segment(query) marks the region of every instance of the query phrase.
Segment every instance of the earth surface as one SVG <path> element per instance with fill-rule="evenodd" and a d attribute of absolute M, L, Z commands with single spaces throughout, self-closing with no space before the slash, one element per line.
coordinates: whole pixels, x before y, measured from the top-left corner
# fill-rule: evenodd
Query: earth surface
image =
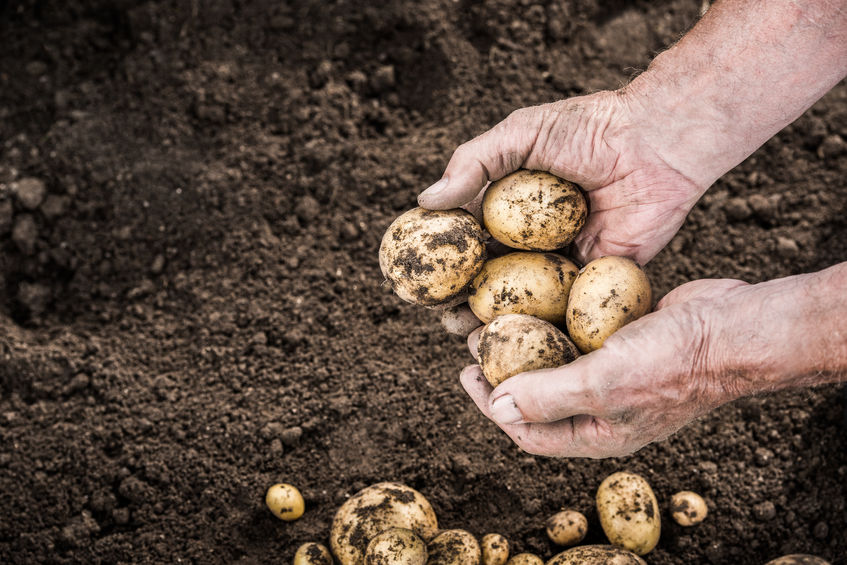
<path fill-rule="evenodd" d="M 847 553 L 847 437 L 843 388 L 834 386 L 755 397 L 727 405 L 669 438 L 621 460 L 544 459 L 523 453 L 478 412 L 457 382 L 458 370 L 471 361 L 462 339 L 444 334 L 434 312 L 402 303 L 383 283 L 377 263 L 378 243 L 390 220 L 414 205 L 416 193 L 438 179 L 453 149 L 520 107 L 621 86 L 697 21 L 701 0 L 615 1 L 472 0 L 280 2 L 266 0 L 52 1 L 0 2 L 0 563 L 289 563 L 299 543 L 327 540 L 333 513 L 354 492 L 377 481 L 401 481 L 429 498 L 443 527 L 505 534 L 515 549 L 549 557 L 560 551 L 545 537 L 544 520 L 564 506 L 581 510 L 589 519 L 587 543 L 604 542 L 592 498 L 603 477 L 622 468 L 641 473 L 653 486 L 664 512 L 662 537 L 649 563 L 762 563 L 781 554 L 805 552 L 844 564 Z M 847 89 L 843 83 L 710 189 L 665 251 L 646 267 L 659 297 L 686 280 L 732 276 L 753 282 L 821 269 L 847 259 Z M 306 515 L 291 524 L 276 519 L 263 505 L 265 490 L 277 481 L 297 485 L 306 498 Z M 686 488 L 706 497 L 711 515 L 699 526 L 683 529 L 668 518 L 670 494 Z"/>

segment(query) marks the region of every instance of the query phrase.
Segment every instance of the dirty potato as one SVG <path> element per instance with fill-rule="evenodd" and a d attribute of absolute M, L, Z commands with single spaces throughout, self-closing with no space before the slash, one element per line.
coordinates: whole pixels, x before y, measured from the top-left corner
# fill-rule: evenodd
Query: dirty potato
<path fill-rule="evenodd" d="M 387 482 L 376 484 L 361 490 L 345 502 L 336 513 L 331 526 L 330 537 L 330 548 L 341 565 L 362 565 L 368 543 L 381 532 L 396 527 L 410 529 L 425 541 L 430 540 L 437 531 L 437 520 L 431 505 L 420 492 L 398 483 Z"/>
<path fill-rule="evenodd" d="M 650 311 L 652 303 L 652 292 L 648 278 L 639 265 L 629 258 L 613 256 L 606 256 L 590 262 L 580 271 L 570 290 L 566 315 L 567 327 L 570 337 L 584 354 L 600 348 L 608 337 L 623 326 L 641 317 Z"/>
<path fill-rule="evenodd" d="M 575 510 L 568 509 L 559 512 L 550 517 L 546 523 L 546 531 L 550 540 L 557 545 L 568 546 L 577 544 L 583 540 L 587 532 L 588 523 L 586 517 L 581 513 Z"/>
<path fill-rule="evenodd" d="M 588 214 L 587 203 L 579 187 L 575 184 L 543 171 L 519 170 L 491 184 L 486 190 L 482 205 L 484 226 L 494 238 L 507 246 L 518 249 L 547 251 L 561 248 L 571 243 L 584 225 Z"/>
<path fill-rule="evenodd" d="M 573 361 L 580 353 L 567 336 L 548 322 L 523 314 L 507 314 L 496 318 L 481 331 L 478 344 L 480 366 L 488 382 L 494 387 L 516 374 L 533 370 L 558 367 Z"/>
<path fill-rule="evenodd" d="M 585 546 L 580 546 L 569 549 L 555 556 L 548 561 L 546 565 L 646 565 L 645 561 L 635 554 L 629 551 L 614 546 L 606 545 L 589 545 Z"/>
<path fill-rule="evenodd" d="M 312 542 L 308 542 L 299 546 L 295 553 L 293 561 L 293 565 L 333 565 L 331 554 L 323 544 Z"/>
<path fill-rule="evenodd" d="M 830 565 L 830 563 L 822 558 L 808 554 L 792 554 L 777 558 L 766 563 L 765 565 Z"/>
<path fill-rule="evenodd" d="M 411 530 L 404 528 L 391 528 L 374 537 L 368 544 L 365 554 L 364 565 L 425 565 L 427 561 L 427 553 L 426 546 L 422 539 Z"/>
<path fill-rule="evenodd" d="M 304 512 L 305 506 L 304 500 L 301 494 L 297 488 L 289 484 L 281 483 L 270 486 L 266 493 L 265 501 L 267 506 L 275 516 L 286 521 L 292 521 L 301 517 Z"/>
<path fill-rule="evenodd" d="M 706 517 L 708 512 L 708 508 L 704 499 L 698 494 L 691 491 L 681 491 L 674 494 L 671 499 L 670 508 L 672 517 L 676 522 L 682 526 L 691 526 L 701 523 Z"/>
<path fill-rule="evenodd" d="M 515 252 L 486 261 L 480 272 L 473 280 L 468 290 L 468 304 L 473 312 L 484 324 L 500 315 L 512 313 L 528 314 L 557 325 L 564 324 L 568 296 L 579 269 L 571 260 L 556 254 L 531 252 Z"/>
<path fill-rule="evenodd" d="M 399 216 L 389 227 L 382 240 L 379 252 L 379 261 L 383 276 L 389 281 L 397 295 L 405 301 L 429 307 L 454 304 L 463 301 L 467 286 L 479 272 L 485 259 L 485 249 L 483 232 L 480 223 L 469 213 L 460 209 L 437 211 L 415 208 Z"/>
<path fill-rule="evenodd" d="M 489 533 L 482 537 L 480 544 L 481 550 L 481 565 L 505 565 L 509 556 L 509 545 L 508 541 L 504 536 L 494 533 Z"/>
<path fill-rule="evenodd" d="M 596 496 L 597 510 L 601 525 L 611 543 L 631 551 L 639 555 L 643 555 L 651 551 L 658 542 L 661 530 L 661 522 L 657 500 L 652 489 L 645 479 L 639 475 L 627 472 L 617 472 L 606 478 L 599 487 Z"/>
<path fill-rule="evenodd" d="M 544 561 L 538 556 L 534 554 L 528 553 L 522 553 L 514 556 L 508 560 L 507 565 L 544 565 Z"/>
<path fill-rule="evenodd" d="M 441 531 L 427 546 L 429 558 L 426 565 L 479 565 L 481 557 L 481 552 L 479 544 L 474 536 L 469 532 L 458 529 Z"/>

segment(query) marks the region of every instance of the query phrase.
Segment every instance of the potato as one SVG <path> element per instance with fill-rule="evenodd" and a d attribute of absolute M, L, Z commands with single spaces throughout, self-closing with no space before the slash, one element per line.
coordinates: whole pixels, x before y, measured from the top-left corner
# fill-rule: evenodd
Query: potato
<path fill-rule="evenodd" d="M 566 314 L 567 329 L 571 338 L 584 354 L 600 348 L 608 337 L 623 326 L 641 317 L 650 311 L 652 304 L 652 291 L 646 275 L 639 265 L 629 258 L 613 256 L 605 256 L 590 262 L 582 269 L 571 287 Z"/>
<path fill-rule="evenodd" d="M 506 565 L 544 565 L 544 561 L 538 556 L 530 553 L 521 553 L 516 555 L 509 559 Z"/>
<path fill-rule="evenodd" d="M 437 532 L 437 520 L 431 505 L 420 492 L 398 483 L 387 482 L 376 484 L 359 491 L 344 503 L 336 513 L 332 523 L 330 534 L 330 548 L 341 565 L 362 565 L 368 543 L 379 534 L 388 529 L 397 527 L 410 529 L 425 541 L 430 540 Z"/>
<path fill-rule="evenodd" d="M 645 561 L 635 554 L 623 549 L 617 547 L 606 545 L 589 545 L 585 546 L 580 546 L 569 549 L 555 556 L 548 561 L 546 565 L 646 565 Z"/>
<path fill-rule="evenodd" d="M 599 487 L 596 496 L 597 509 L 601 525 L 611 543 L 625 548 L 639 555 L 643 555 L 651 551 L 658 544 L 661 528 L 661 520 L 657 500 L 650 486 L 644 478 L 637 474 L 626 472 L 616 472 L 606 478 Z"/>
<path fill-rule="evenodd" d="M 467 531 L 457 529 L 441 531 L 428 545 L 427 549 L 429 557 L 426 565 L 476 565 L 480 564 L 481 554 L 480 547 L 475 537 Z"/>
<path fill-rule="evenodd" d="M 389 227 L 383 237 L 379 252 L 379 262 L 382 273 L 391 284 L 397 295 L 405 301 L 426 306 L 434 306 L 456 304 L 463 301 L 465 289 L 482 268 L 486 253 L 482 227 L 470 213 L 460 209 L 437 211 L 415 208 L 399 216 Z"/>
<path fill-rule="evenodd" d="M 507 314 L 496 318 L 481 331 L 478 344 L 479 362 L 484 375 L 490 384 L 495 387 L 507 379 L 521 372 L 561 366 L 573 361 L 580 353 L 566 335 L 547 322 L 525 314 Z"/>
<path fill-rule="evenodd" d="M 830 565 L 829 562 L 819 557 L 807 554 L 792 554 L 777 558 L 766 563 L 765 565 Z"/>
<path fill-rule="evenodd" d="M 550 540 L 557 545 L 568 546 L 577 544 L 583 540 L 587 532 L 588 523 L 586 517 L 578 511 L 568 509 L 559 512 L 550 517 L 546 523 L 546 531 Z"/>
<path fill-rule="evenodd" d="M 547 251 L 561 248 L 571 243 L 584 225 L 588 214 L 586 199 L 577 185 L 542 171 L 519 170 L 491 184 L 485 192 L 482 205 L 484 226 L 494 238 L 507 246 L 518 249 Z"/>
<path fill-rule="evenodd" d="M 267 490 L 265 500 L 266 504 L 273 514 L 282 520 L 289 521 L 295 520 L 301 517 L 304 512 L 305 505 L 304 500 L 300 492 L 294 486 L 283 483 L 273 485 Z"/>
<path fill-rule="evenodd" d="M 480 543 L 481 549 L 481 565 L 505 565 L 509 556 L 509 545 L 508 541 L 504 536 L 494 533 L 490 533 L 483 536 Z"/>
<path fill-rule="evenodd" d="M 706 518 L 708 512 L 708 508 L 705 501 L 699 494 L 689 491 L 680 491 L 672 496 L 670 506 L 672 518 L 681 526 L 690 526 L 698 524 Z"/>
<path fill-rule="evenodd" d="M 427 553 L 426 546 L 422 539 L 411 530 L 404 528 L 391 528 L 377 535 L 369 542 L 365 554 L 364 565 L 425 565 L 427 561 Z"/>
<path fill-rule="evenodd" d="M 293 561 L 293 565 L 333 565 L 332 557 L 329 551 L 324 545 L 313 542 L 309 542 L 302 545 L 296 550 Z"/>
<path fill-rule="evenodd" d="M 468 303 L 472 311 L 482 322 L 487 323 L 500 315 L 514 313 L 531 315 L 557 325 L 564 325 L 568 295 L 579 268 L 567 258 L 552 253 L 514 252 L 485 262 L 480 272 L 473 280 L 468 290 Z"/>

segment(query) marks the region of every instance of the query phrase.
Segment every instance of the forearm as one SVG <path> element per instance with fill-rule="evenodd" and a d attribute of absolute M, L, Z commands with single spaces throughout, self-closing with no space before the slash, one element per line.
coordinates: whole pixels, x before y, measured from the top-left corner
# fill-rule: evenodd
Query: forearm
<path fill-rule="evenodd" d="M 660 157 L 704 190 L 723 174 L 740 162 L 781 129 L 794 120 L 847 74 L 847 0 L 723 0 L 715 3 L 697 25 L 674 46 L 657 57 L 648 69 L 623 90 L 636 118 L 633 125 L 649 132 L 646 140 Z"/>

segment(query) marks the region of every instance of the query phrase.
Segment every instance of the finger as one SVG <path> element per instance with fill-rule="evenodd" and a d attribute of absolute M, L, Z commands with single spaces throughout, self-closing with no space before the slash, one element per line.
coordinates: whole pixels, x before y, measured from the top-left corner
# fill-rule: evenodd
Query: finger
<path fill-rule="evenodd" d="M 659 301 L 656 306 L 657 311 L 672 305 L 700 298 L 717 298 L 724 297 L 727 292 L 733 289 L 744 286 L 749 286 L 749 283 L 740 280 L 732 279 L 702 279 L 688 282 L 674 289 Z"/>
<path fill-rule="evenodd" d="M 467 342 L 468 347 L 470 352 L 474 359 L 479 360 L 479 354 L 478 350 L 479 338 L 481 332 L 484 326 L 480 326 L 474 330 L 468 335 Z"/>
<path fill-rule="evenodd" d="M 442 312 L 441 323 L 444 328 L 448 333 L 467 338 L 472 331 L 482 325 L 482 322 L 475 316 L 466 303 L 460 305 L 448 308 Z"/>

